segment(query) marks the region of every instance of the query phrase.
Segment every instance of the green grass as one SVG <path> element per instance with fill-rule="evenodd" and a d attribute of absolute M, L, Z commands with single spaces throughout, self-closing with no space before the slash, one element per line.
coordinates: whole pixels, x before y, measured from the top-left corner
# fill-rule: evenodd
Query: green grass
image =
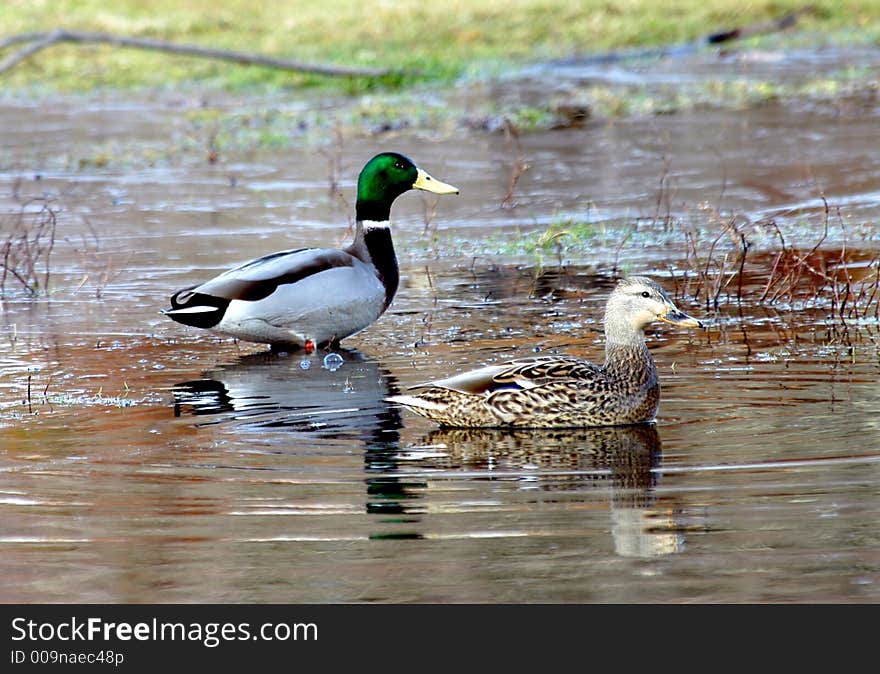
<path fill-rule="evenodd" d="M 581 0 L 447 0 L 430 3 L 414 0 L 393 0 L 360 3 L 344 0 L 265 2 L 250 0 L 115 0 L 7 0 L 0 5 L 0 23 L 4 35 L 62 28 L 107 32 L 248 51 L 308 61 L 354 66 L 389 67 L 419 74 L 376 81 L 353 78 L 334 80 L 214 61 L 105 46 L 61 45 L 47 49 L 3 76 L 5 88 L 33 88 L 53 90 L 87 90 L 95 88 L 165 87 L 193 81 L 223 88 L 329 86 L 358 94 L 377 86 L 395 86 L 417 79 L 447 81 L 497 64 L 630 47 L 656 45 L 692 40 L 713 31 L 777 17 L 806 4 L 803 0 L 695 0 Z M 870 42 L 880 42 L 880 3 L 857 0 L 815 0 L 816 12 L 798 22 L 801 29 L 817 34 L 848 30 Z"/>

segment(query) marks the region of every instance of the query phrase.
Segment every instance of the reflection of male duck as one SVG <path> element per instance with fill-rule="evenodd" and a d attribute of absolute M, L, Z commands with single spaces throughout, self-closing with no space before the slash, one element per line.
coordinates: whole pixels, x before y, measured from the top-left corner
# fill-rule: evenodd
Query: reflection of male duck
<path fill-rule="evenodd" d="M 199 424 L 234 423 L 254 428 L 287 429 L 316 438 L 332 438 L 344 434 L 354 434 L 369 442 L 390 442 L 396 446 L 401 421 L 399 412 L 383 400 L 396 390 L 395 379 L 378 363 L 353 350 L 337 349 L 332 355 L 317 354 L 311 358 L 274 352 L 249 355 L 205 373 L 204 378 L 180 383 L 173 388 L 175 417 L 187 413 L 212 419 L 200 420 Z"/>
<path fill-rule="evenodd" d="M 655 504 L 653 493 L 661 460 L 661 443 L 654 424 L 637 425 L 556 430 L 468 429 L 440 429 L 427 434 L 425 445 L 445 447 L 451 463 L 457 467 L 478 470 L 490 469 L 494 473 L 519 473 L 532 479 L 527 486 L 555 490 L 581 489 L 586 484 L 606 485 L 610 480 L 612 517 L 611 530 L 617 554 L 624 556 L 647 557 L 679 552 L 684 542 L 676 530 L 673 508 Z"/>
<path fill-rule="evenodd" d="M 396 381 L 379 363 L 354 350 L 336 349 L 331 355 L 316 354 L 312 357 L 272 352 L 249 355 L 205 373 L 205 378 L 180 383 L 173 388 L 175 417 L 191 414 L 199 418 L 199 425 L 229 423 L 269 432 L 292 432 L 299 438 L 321 440 L 355 437 L 363 441 L 367 491 L 367 512 L 382 515 L 396 515 L 417 510 L 415 503 L 426 485 L 422 480 L 404 480 L 392 474 L 397 468 L 399 448 L 400 411 L 384 399 L 397 392 Z"/>

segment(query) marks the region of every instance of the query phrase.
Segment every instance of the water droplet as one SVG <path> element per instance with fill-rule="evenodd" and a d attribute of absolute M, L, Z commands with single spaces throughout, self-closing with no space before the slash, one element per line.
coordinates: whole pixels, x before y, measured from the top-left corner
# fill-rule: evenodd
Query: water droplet
<path fill-rule="evenodd" d="M 340 368 L 344 362 L 344 359 L 339 354 L 335 353 L 328 353 L 323 360 L 323 367 L 330 371 L 330 372 L 334 372 Z"/>
<path fill-rule="evenodd" d="M 302 359 L 300 363 L 300 368 L 304 370 L 306 370 L 310 369 L 311 365 L 311 361 L 308 359 Z"/>

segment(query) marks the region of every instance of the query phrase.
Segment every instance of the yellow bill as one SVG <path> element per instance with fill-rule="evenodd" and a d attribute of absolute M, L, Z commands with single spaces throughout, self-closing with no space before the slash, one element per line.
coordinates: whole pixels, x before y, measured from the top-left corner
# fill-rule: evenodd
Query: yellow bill
<path fill-rule="evenodd" d="M 413 189 L 418 189 L 438 194 L 459 194 L 458 188 L 435 179 L 422 169 L 418 169 L 418 175 L 416 180 L 413 185 Z"/>

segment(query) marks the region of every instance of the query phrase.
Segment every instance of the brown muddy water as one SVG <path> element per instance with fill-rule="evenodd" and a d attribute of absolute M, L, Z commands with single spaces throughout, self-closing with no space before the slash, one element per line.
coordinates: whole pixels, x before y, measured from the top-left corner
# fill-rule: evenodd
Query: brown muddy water
<path fill-rule="evenodd" d="M 686 255 L 664 216 L 699 222 L 704 204 L 754 220 L 772 216 L 809 247 L 823 227 L 820 193 L 840 212 L 833 238 L 870 251 L 880 212 L 880 108 L 877 101 L 843 105 L 781 103 L 590 121 L 581 127 L 521 135 L 522 153 L 530 167 L 517 185 L 514 208 L 501 208 L 517 149 L 500 133 L 460 129 L 452 134 L 418 130 L 344 137 L 340 188 L 350 201 L 358 166 L 380 149 L 401 149 L 437 177 L 462 187 L 462 196 L 439 199 L 427 228 L 424 215 L 435 203 L 408 193 L 393 212 L 404 280 L 390 312 L 338 352 L 342 365 L 299 353 L 280 354 L 191 331 L 157 315 L 171 292 L 255 255 L 305 244 L 338 245 L 345 234 L 348 210 L 329 194 L 326 147 L 304 141 L 288 149 L 230 152 L 212 165 L 197 151 L 170 160 L 118 157 L 129 147 L 183 137 L 198 97 L 166 94 L 125 103 L 111 96 L 0 103 L 0 184 L 5 238 L 23 199 L 48 195 L 60 209 L 51 265 L 51 295 L 33 299 L 7 279 L 0 342 L 0 601 L 23 602 L 873 602 L 880 600 L 880 357 L 877 322 L 867 318 L 841 334 L 822 303 L 776 307 L 724 302 L 717 313 L 684 297 L 681 308 L 710 320 L 705 332 L 655 326 L 648 337 L 662 376 L 663 398 L 655 426 L 530 432 L 440 430 L 383 400 L 408 385 L 508 357 L 560 351 L 601 360 L 601 309 L 619 266 L 666 282 Z M 593 223 L 597 235 L 585 252 L 540 260 L 500 244 L 569 216 Z M 660 77 L 671 65 L 582 71 L 581 78 Z M 535 95 L 527 78 L 470 90 L 467 95 Z M 765 69 L 788 76 L 832 62 L 773 58 Z M 105 166 L 77 162 L 97 147 L 114 155 Z M 684 64 L 700 76 L 714 76 L 732 65 Z M 573 81 L 570 63 L 559 82 Z"/>

